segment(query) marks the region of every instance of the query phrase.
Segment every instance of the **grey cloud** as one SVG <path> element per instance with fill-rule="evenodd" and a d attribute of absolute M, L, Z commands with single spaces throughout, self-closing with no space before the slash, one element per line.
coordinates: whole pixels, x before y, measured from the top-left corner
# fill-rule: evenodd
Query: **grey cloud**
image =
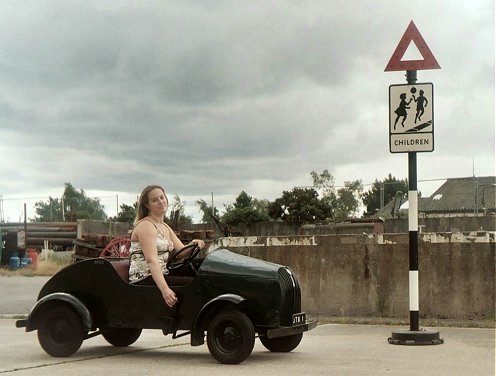
<path fill-rule="evenodd" d="M 160 182 L 179 194 L 191 196 L 213 191 L 226 196 L 236 194 L 254 181 L 264 181 L 264 187 L 290 188 L 309 180 L 309 171 L 327 168 L 340 174 L 350 166 L 363 166 L 363 175 L 381 178 L 392 172 L 385 161 L 388 157 L 387 86 L 404 80 L 403 73 L 382 72 L 410 19 L 414 19 L 444 69 L 419 72 L 419 78 L 436 81 L 439 150 L 448 155 L 478 153 L 465 144 L 476 135 L 469 131 L 473 121 L 480 125 L 480 131 L 494 140 L 494 115 L 487 111 L 494 103 L 494 22 L 486 13 L 495 6 L 487 0 L 470 2 L 421 2 L 414 9 L 410 2 L 397 1 L 393 6 L 377 2 L 321 1 L 257 2 L 225 1 L 76 2 L 54 1 L 6 2 L 0 11 L 0 131 L 0 151 L 6 150 L 22 171 L 8 177 L 16 179 L 20 190 L 28 178 L 41 188 L 59 186 L 68 181 L 85 189 L 134 192 L 150 182 Z M 488 142 L 479 151 L 485 154 L 495 151 Z M 0 193 L 12 192 L 12 186 L 0 183 Z M 369 166 L 375 159 L 382 161 L 374 172 Z M 18 158 L 13 147 L 25 154 L 26 158 Z M 34 165 L 29 158 L 38 158 Z"/>

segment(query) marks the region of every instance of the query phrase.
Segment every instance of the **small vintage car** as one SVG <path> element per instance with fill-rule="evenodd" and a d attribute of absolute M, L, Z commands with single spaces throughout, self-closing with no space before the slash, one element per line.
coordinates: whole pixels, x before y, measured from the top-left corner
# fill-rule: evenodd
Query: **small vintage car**
<path fill-rule="evenodd" d="M 178 297 L 178 302 L 172 309 L 166 305 L 157 286 L 132 285 L 128 283 L 129 258 L 97 258 L 78 261 L 66 267 L 53 276 L 41 289 L 37 301 L 26 319 L 16 321 L 16 327 L 23 327 L 28 331 L 38 330 L 38 337 L 41 347 L 49 354 L 56 357 L 68 357 L 77 351 L 84 340 L 100 334 L 113 346 L 129 346 L 138 339 L 143 329 L 161 329 L 165 335 L 172 334 L 173 339 L 189 335 L 192 347 L 204 344 L 205 336 L 210 353 L 220 363 L 237 364 L 245 360 L 253 351 L 256 335 L 267 349 L 273 352 L 290 352 L 299 345 L 304 332 L 314 328 L 317 322 L 307 319 L 305 313 L 301 312 L 301 293 L 297 279 L 288 267 L 237 254 L 225 249 L 212 250 L 203 258 L 198 258 L 199 248 L 193 243 L 174 253 L 166 266 L 172 272 L 165 278 Z M 190 247 L 192 251 L 188 257 L 179 258 Z M 171 275 L 181 270 L 181 276 Z"/>

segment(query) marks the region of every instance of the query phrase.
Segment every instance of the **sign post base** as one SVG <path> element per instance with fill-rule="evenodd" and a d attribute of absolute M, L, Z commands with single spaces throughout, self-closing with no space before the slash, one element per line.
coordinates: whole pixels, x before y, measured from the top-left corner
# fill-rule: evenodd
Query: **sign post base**
<path fill-rule="evenodd" d="M 444 343 L 444 339 L 440 337 L 439 332 L 432 330 L 421 330 L 417 331 L 405 330 L 396 330 L 392 332 L 392 337 L 388 338 L 388 343 L 396 345 L 436 345 Z"/>

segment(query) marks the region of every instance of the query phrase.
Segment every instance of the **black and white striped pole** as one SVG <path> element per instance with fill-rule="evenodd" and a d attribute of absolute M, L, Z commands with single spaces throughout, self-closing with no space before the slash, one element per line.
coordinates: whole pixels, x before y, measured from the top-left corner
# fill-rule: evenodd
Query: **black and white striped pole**
<path fill-rule="evenodd" d="M 410 330 L 396 330 L 392 332 L 392 337 L 388 338 L 389 344 L 406 345 L 432 345 L 445 343 L 443 339 L 441 339 L 438 331 L 430 330 L 419 330 L 419 273 L 418 250 L 418 203 L 417 180 L 417 152 L 408 152 L 408 197 L 409 209 L 408 213 L 409 235 L 409 306 Z M 417 80 L 417 70 L 406 71 L 407 81 L 409 85 L 414 85 Z"/>
<path fill-rule="evenodd" d="M 409 226 L 409 305 L 410 331 L 419 331 L 419 290 L 418 267 L 418 204 L 416 160 L 416 152 L 409 152 L 408 157 L 409 172 L 408 187 L 409 218 L 408 222 Z"/>

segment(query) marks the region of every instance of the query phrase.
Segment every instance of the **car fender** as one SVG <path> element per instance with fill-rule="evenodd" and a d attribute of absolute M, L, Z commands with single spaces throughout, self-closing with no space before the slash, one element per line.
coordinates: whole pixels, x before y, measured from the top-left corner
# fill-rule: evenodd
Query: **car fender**
<path fill-rule="evenodd" d="M 198 346 L 204 344 L 204 333 L 203 322 L 211 313 L 216 311 L 216 307 L 220 305 L 224 305 L 226 303 L 231 303 L 237 306 L 247 300 L 243 297 L 236 294 L 222 294 L 212 299 L 205 304 L 200 310 L 196 318 L 191 331 L 191 346 Z"/>
<path fill-rule="evenodd" d="M 83 325 L 85 329 L 90 330 L 92 325 L 91 315 L 89 311 L 85 305 L 76 297 L 70 294 L 69 293 L 58 293 L 53 293 L 45 296 L 36 302 L 29 315 L 26 326 L 26 331 L 31 331 L 37 329 L 38 319 L 39 314 L 46 308 L 47 308 L 52 304 L 58 302 L 64 302 L 68 304 L 77 311 L 81 318 Z"/>

